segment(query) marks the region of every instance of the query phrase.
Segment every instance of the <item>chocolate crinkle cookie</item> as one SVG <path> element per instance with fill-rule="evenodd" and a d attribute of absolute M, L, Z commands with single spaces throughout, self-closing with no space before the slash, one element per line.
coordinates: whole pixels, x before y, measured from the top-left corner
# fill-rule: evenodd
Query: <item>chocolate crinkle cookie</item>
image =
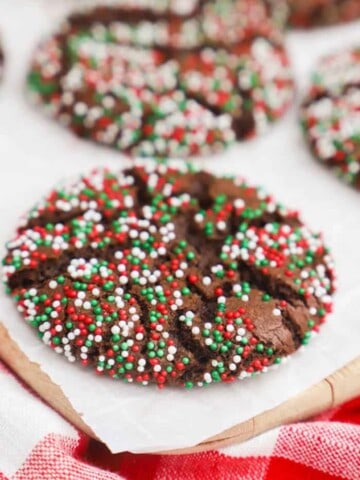
<path fill-rule="evenodd" d="M 43 105 L 48 112 L 77 135 L 136 156 L 169 156 L 184 157 L 218 151 L 237 140 L 248 138 L 263 132 L 271 123 L 285 112 L 293 97 L 293 85 L 288 58 L 284 48 L 281 24 L 285 22 L 284 1 L 266 0 L 192 0 L 147 2 L 149 1 L 123 2 L 116 7 L 103 7 L 70 16 L 57 33 L 42 43 L 36 50 L 28 77 L 28 85 L 32 100 Z"/>
<path fill-rule="evenodd" d="M 289 23 L 294 27 L 305 28 L 331 25 L 339 23 L 351 21 L 360 18 L 360 0 L 287 0 L 288 2 L 290 13 Z"/>
<path fill-rule="evenodd" d="M 55 189 L 24 217 L 13 240 L 8 243 L 3 272 L 8 291 L 25 321 L 35 329 L 43 342 L 70 361 L 87 365 L 100 374 L 144 385 L 155 383 L 159 386 L 174 385 L 181 387 L 205 386 L 217 382 L 230 382 L 264 372 L 308 342 L 331 310 L 334 282 L 333 261 L 320 236 L 311 232 L 300 220 L 297 213 L 277 203 L 261 189 L 250 186 L 241 178 L 217 177 L 204 171 L 196 171 L 191 167 L 157 166 L 149 163 L 118 172 L 98 170 Z"/>
<path fill-rule="evenodd" d="M 360 47 L 335 53 L 321 59 L 313 74 L 310 87 L 302 106 L 301 117 L 304 130 L 309 143 L 313 152 L 318 159 L 333 170 L 335 174 L 356 188 L 360 190 Z"/>

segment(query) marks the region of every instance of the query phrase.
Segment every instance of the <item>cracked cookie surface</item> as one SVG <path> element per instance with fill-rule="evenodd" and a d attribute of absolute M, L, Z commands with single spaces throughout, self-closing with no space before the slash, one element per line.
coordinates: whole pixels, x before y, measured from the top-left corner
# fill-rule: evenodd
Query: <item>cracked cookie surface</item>
<path fill-rule="evenodd" d="M 19 311 L 44 342 L 71 362 L 79 362 L 114 378 L 142 384 L 175 385 L 182 387 L 202 386 L 215 382 L 228 382 L 264 371 L 308 342 L 331 308 L 334 279 L 332 259 L 320 236 L 311 232 L 299 219 L 297 213 L 287 209 L 261 190 L 250 186 L 241 178 L 217 177 L 204 171 L 195 171 L 192 167 L 156 166 L 150 162 L 145 166 L 138 166 L 117 172 L 98 170 L 55 189 L 23 218 L 15 238 L 7 244 L 7 254 L 3 262 L 4 279 Z"/>
<path fill-rule="evenodd" d="M 237 140 L 248 138 L 261 133 L 275 120 L 284 114 L 293 97 L 293 83 L 288 58 L 284 47 L 280 24 L 284 22 L 282 11 L 284 3 L 271 0 L 205 0 L 178 2 L 158 2 L 151 8 L 147 2 L 140 2 L 130 9 L 125 7 L 104 7 L 70 16 L 57 33 L 41 44 L 36 51 L 28 77 L 28 84 L 31 98 L 77 135 L 136 156 L 167 156 L 182 157 L 219 151 Z"/>

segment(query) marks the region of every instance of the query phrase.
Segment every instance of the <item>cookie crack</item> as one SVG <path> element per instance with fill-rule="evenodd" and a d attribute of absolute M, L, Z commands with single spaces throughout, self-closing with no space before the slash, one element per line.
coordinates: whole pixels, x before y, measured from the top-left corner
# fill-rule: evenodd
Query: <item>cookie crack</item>
<path fill-rule="evenodd" d="M 231 222 L 231 226 L 232 234 L 235 235 L 239 232 L 239 225 L 242 223 L 246 223 L 249 227 L 253 227 L 261 229 L 265 227 L 268 224 L 278 224 L 287 225 L 291 227 L 300 227 L 301 223 L 297 216 L 285 216 L 281 214 L 277 209 L 276 211 L 272 212 L 268 212 L 266 211 L 262 212 L 260 216 L 253 218 L 249 219 L 247 218 L 245 219 L 240 216 L 236 215 L 235 210 L 232 214 Z"/>
<path fill-rule="evenodd" d="M 270 294 L 272 298 L 279 300 L 284 300 L 294 306 L 301 304 L 306 307 L 307 306 L 303 298 L 286 283 L 282 282 L 280 278 L 275 278 L 270 275 L 266 275 L 256 268 L 241 260 L 238 263 L 238 270 L 240 275 L 240 279 L 248 283 L 253 287 L 259 290 Z"/>
<path fill-rule="evenodd" d="M 183 324 L 180 320 L 180 316 L 186 312 L 183 310 L 178 310 L 173 323 L 174 331 L 174 335 L 178 340 L 182 347 L 193 354 L 197 362 L 202 365 L 206 365 L 210 359 L 214 357 L 211 354 L 210 350 L 204 348 L 193 336 L 190 331 L 184 328 Z"/>
<path fill-rule="evenodd" d="M 11 276 L 8 280 L 8 284 L 11 289 L 16 290 L 20 288 L 30 288 L 36 285 L 41 287 L 48 281 L 58 275 L 66 276 L 67 272 L 67 268 L 72 260 L 77 258 L 81 258 L 87 261 L 91 260 L 93 258 L 103 257 L 108 261 L 113 260 L 115 252 L 118 248 L 118 244 L 108 244 L 100 250 L 93 248 L 89 245 L 80 249 L 74 249 L 63 251 L 61 253 L 57 258 L 53 258 L 40 262 L 37 268 L 24 268 L 13 274 Z M 125 243 L 121 245 L 121 249 L 126 249 L 128 245 Z"/>
<path fill-rule="evenodd" d="M 293 318 L 289 311 L 285 309 L 286 310 L 282 310 L 282 322 L 285 328 L 286 328 L 290 331 L 296 350 L 301 345 L 302 339 L 301 329 L 297 323 Z"/>
<path fill-rule="evenodd" d="M 127 8 L 117 6 L 99 7 L 91 11 L 91 14 L 87 13 L 78 13 L 74 14 L 69 17 L 69 24 L 74 27 L 87 28 L 95 23 L 95 21 L 107 26 L 116 21 L 121 21 L 125 23 L 138 23 L 143 20 L 153 22 L 165 20 L 176 20 L 183 21 L 192 17 L 200 13 L 203 1 L 201 0 L 196 7 L 187 13 L 183 14 L 177 14 L 171 10 L 164 13 L 155 12 L 155 11 L 149 8 L 136 9 L 131 7 Z"/>
<path fill-rule="evenodd" d="M 81 215 L 85 213 L 85 210 L 77 208 L 69 211 L 70 212 L 56 210 L 56 211 L 52 213 L 48 212 L 42 216 L 41 214 L 37 217 L 31 218 L 25 226 L 18 228 L 18 233 L 23 233 L 27 230 L 31 229 L 35 227 L 46 227 L 47 224 L 56 223 L 60 223 L 67 224 Z"/>
<path fill-rule="evenodd" d="M 129 291 L 131 295 L 136 301 L 141 311 L 140 320 L 139 324 L 140 324 L 144 327 L 146 335 L 146 339 L 144 339 L 144 343 L 141 351 L 143 354 L 145 353 L 147 348 L 146 343 L 150 340 L 151 330 L 149 322 L 150 312 L 150 311 L 146 303 L 141 297 L 141 296 L 134 292 L 130 287 Z"/>

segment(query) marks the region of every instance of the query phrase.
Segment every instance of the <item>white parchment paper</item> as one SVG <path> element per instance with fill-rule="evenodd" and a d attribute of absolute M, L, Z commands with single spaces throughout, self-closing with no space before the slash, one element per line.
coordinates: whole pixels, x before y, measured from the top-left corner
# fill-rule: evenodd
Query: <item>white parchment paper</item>
<path fill-rule="evenodd" d="M 30 327 L 24 323 L 2 291 L 0 298 L 0 318 L 28 357 L 37 362 L 63 390 L 73 405 L 99 437 L 115 452 L 123 451 L 144 452 L 192 446 L 212 435 L 277 405 L 323 378 L 359 354 L 360 320 L 359 308 L 360 288 L 360 195 L 339 181 L 312 159 L 305 146 L 297 120 L 297 111 L 297 106 L 263 138 L 233 148 L 220 157 L 209 160 L 206 167 L 217 173 L 230 172 L 245 175 L 253 184 L 261 184 L 286 204 L 300 209 L 305 219 L 314 229 L 322 230 L 336 260 L 339 284 L 334 313 L 318 335 L 303 352 L 299 352 L 277 370 L 259 377 L 230 385 L 214 385 L 209 388 L 186 391 L 138 387 L 95 376 L 84 368 L 69 364 L 41 343 Z M 52 29 L 54 20 L 70 1 L 60 0 L 0 0 L 0 26 L 7 56 L 5 79 L 0 88 L 0 233 L 1 257 L 4 252 L 3 243 L 12 236 L 19 216 L 61 179 L 101 164 L 120 169 L 124 160 L 120 154 L 77 139 L 27 104 L 23 94 L 24 77 L 30 53 L 41 36 Z M 310 70 L 319 56 L 333 49 L 360 43 L 360 22 L 349 25 L 308 33 L 292 33 L 287 40 L 292 55 L 300 99 Z"/>

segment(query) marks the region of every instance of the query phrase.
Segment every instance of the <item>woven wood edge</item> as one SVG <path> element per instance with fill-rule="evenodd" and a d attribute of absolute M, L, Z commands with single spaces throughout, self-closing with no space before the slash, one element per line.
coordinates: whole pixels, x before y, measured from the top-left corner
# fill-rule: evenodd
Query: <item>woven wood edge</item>
<path fill-rule="evenodd" d="M 153 452 L 160 454 L 186 454 L 221 448 L 242 442 L 278 426 L 303 420 L 319 413 L 324 410 L 340 404 L 360 394 L 360 356 L 325 379 L 296 396 L 276 407 L 266 411 L 246 421 L 232 427 L 220 433 L 193 447 L 159 452 Z M 59 386 L 53 383 L 48 375 L 42 371 L 40 365 L 29 360 L 9 334 L 6 328 L 0 322 L 0 358 L 29 386 L 46 402 L 74 426 L 92 438 L 97 439 L 96 435 L 84 421 L 81 414 L 75 410 Z"/>

